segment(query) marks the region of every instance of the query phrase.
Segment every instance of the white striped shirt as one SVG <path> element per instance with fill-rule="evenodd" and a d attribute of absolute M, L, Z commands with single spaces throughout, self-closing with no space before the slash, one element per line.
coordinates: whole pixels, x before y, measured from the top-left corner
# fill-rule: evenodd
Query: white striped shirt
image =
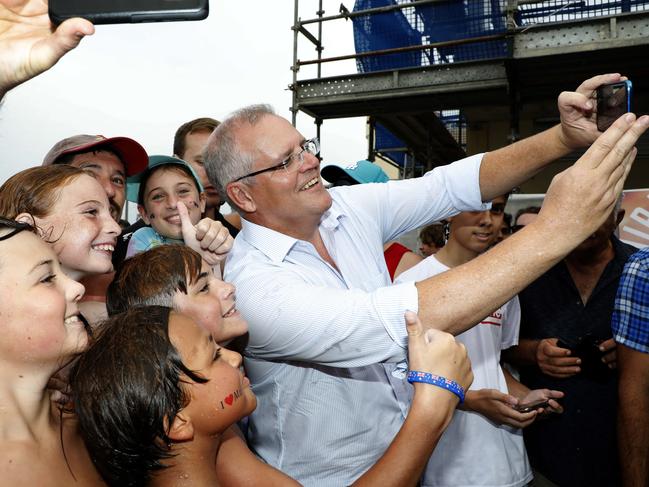
<path fill-rule="evenodd" d="M 258 399 L 258 408 L 249 419 L 249 444 L 264 460 L 307 485 L 349 485 L 376 462 L 385 451 L 403 423 L 403 416 L 382 362 L 399 362 L 405 359 L 407 336 L 403 317 L 405 310 L 418 310 L 417 291 L 413 283 L 392 286 L 383 255 L 383 244 L 408 231 L 463 211 L 489 208 L 480 201 L 479 170 L 482 154 L 430 171 L 423 178 L 335 188 L 331 190 L 333 205 L 322 217 L 319 229 L 326 248 L 339 270 L 334 269 L 319 256 L 312 245 L 245 220 L 227 262 L 224 278 L 237 286 L 237 306 L 249 323 L 250 337 L 244 365 Z"/>

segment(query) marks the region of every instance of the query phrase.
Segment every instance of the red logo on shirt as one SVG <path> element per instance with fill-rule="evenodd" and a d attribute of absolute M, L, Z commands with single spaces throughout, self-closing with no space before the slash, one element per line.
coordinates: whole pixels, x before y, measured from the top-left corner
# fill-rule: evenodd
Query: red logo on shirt
<path fill-rule="evenodd" d="M 502 326 L 502 319 L 503 315 L 501 309 L 498 309 L 488 317 L 481 321 L 481 324 L 497 326 Z"/>

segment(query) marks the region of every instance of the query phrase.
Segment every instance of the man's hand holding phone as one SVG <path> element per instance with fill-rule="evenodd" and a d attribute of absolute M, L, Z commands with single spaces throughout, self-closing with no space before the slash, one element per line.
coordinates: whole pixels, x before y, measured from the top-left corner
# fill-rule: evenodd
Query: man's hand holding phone
<path fill-rule="evenodd" d="M 573 92 L 566 91 L 561 93 L 558 99 L 558 106 L 561 121 L 560 130 L 560 139 L 565 148 L 570 151 L 591 145 L 601 134 L 597 127 L 597 91 L 601 86 L 626 80 L 627 78 L 618 73 L 614 73 L 595 76 L 585 81 Z"/>
<path fill-rule="evenodd" d="M 467 390 L 465 402 L 461 409 L 476 412 L 484 416 L 496 424 L 503 424 L 519 428 L 523 428 L 533 423 L 536 418 L 538 413 L 536 409 L 530 411 L 522 412 L 517 410 L 516 405 L 520 402 L 513 396 L 494 389 Z"/>
<path fill-rule="evenodd" d="M 626 113 L 631 111 L 632 87 L 632 82 L 624 77 L 621 81 L 614 83 L 602 85 L 597 90 L 597 127 L 599 131 L 603 132 L 609 128 L 619 117 Z"/>
<path fill-rule="evenodd" d="M 580 365 L 582 361 L 577 357 L 572 357 L 570 349 L 558 347 L 558 338 L 547 338 L 539 341 L 536 350 L 536 361 L 541 371 L 547 375 L 558 378 L 566 378 L 575 375 L 581 371 Z"/>
<path fill-rule="evenodd" d="M 544 389 L 537 389 L 529 392 L 526 396 L 519 400 L 518 404 L 514 408 L 521 413 L 526 413 L 536 411 L 540 414 L 557 413 L 562 413 L 563 409 L 557 400 L 562 398 L 564 396 L 563 392 L 554 390 Z"/>
<path fill-rule="evenodd" d="M 89 21 L 79 18 L 69 19 L 54 29 L 48 16 L 48 1 L 38 0 L 0 0 L 0 99 L 12 88 L 51 68 L 62 56 L 77 46 L 84 36 L 94 34 L 94 26 Z"/>

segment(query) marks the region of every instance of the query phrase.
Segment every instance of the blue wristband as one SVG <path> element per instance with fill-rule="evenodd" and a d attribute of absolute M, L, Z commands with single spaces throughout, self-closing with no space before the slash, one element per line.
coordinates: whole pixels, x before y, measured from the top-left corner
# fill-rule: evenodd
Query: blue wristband
<path fill-rule="evenodd" d="M 407 379 L 409 383 L 418 382 L 430 384 L 450 391 L 458 397 L 460 403 L 464 403 L 465 393 L 464 388 L 454 381 L 441 376 L 436 375 L 429 373 L 412 370 L 408 372 Z"/>

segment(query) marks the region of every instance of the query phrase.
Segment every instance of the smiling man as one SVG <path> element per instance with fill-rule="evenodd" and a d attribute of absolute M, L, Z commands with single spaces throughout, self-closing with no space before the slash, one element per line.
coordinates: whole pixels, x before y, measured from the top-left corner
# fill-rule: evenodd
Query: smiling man
<path fill-rule="evenodd" d="M 108 196 L 111 208 L 111 214 L 116 221 L 120 220 L 122 212 L 126 199 L 126 177 L 135 175 L 146 169 L 148 162 L 148 156 L 145 150 L 139 143 L 132 139 L 124 137 L 115 137 L 109 138 L 99 135 L 85 135 L 81 134 L 66 138 L 56 143 L 46 155 L 43 161 L 43 165 L 59 164 L 68 164 L 85 170 L 95 177 L 102 186 Z"/>
<path fill-rule="evenodd" d="M 318 140 L 305 138 L 289 122 L 264 105 L 243 108 L 224 121 L 210 136 L 204 159 L 209 180 L 242 216 L 242 227 L 225 266 L 225 279 L 236 284 L 238 307 L 250 325 L 250 338 L 244 363 L 259 399 L 259 409 L 250 417 L 249 442 L 266 462 L 283 470 L 305 485 L 350 485 L 382 455 L 403 423 L 404 416 L 394 392 L 404 385 L 402 377 L 388 372 L 395 368 L 384 363 L 405 361 L 407 334 L 403 315 L 408 310 L 417 311 L 425 325 L 458 334 L 472 326 L 565 256 L 599 226 L 611 210 L 636 153 L 632 146 L 649 125 L 649 118 L 621 117 L 605 135 L 600 135 L 593 122 L 591 96 L 598 85 L 620 79 L 620 75 L 605 75 L 585 81 L 574 93 L 563 93 L 558 101 L 563 123 L 535 136 L 490 153 L 473 156 L 414 179 L 325 189 L 320 178 Z M 555 179 L 538 219 L 524 230 L 470 262 L 423 281 L 392 286 L 383 255 L 383 244 L 410 230 L 463 211 L 486 209 L 486 202 L 528 179 L 551 161 L 600 137 L 578 162 Z"/>

